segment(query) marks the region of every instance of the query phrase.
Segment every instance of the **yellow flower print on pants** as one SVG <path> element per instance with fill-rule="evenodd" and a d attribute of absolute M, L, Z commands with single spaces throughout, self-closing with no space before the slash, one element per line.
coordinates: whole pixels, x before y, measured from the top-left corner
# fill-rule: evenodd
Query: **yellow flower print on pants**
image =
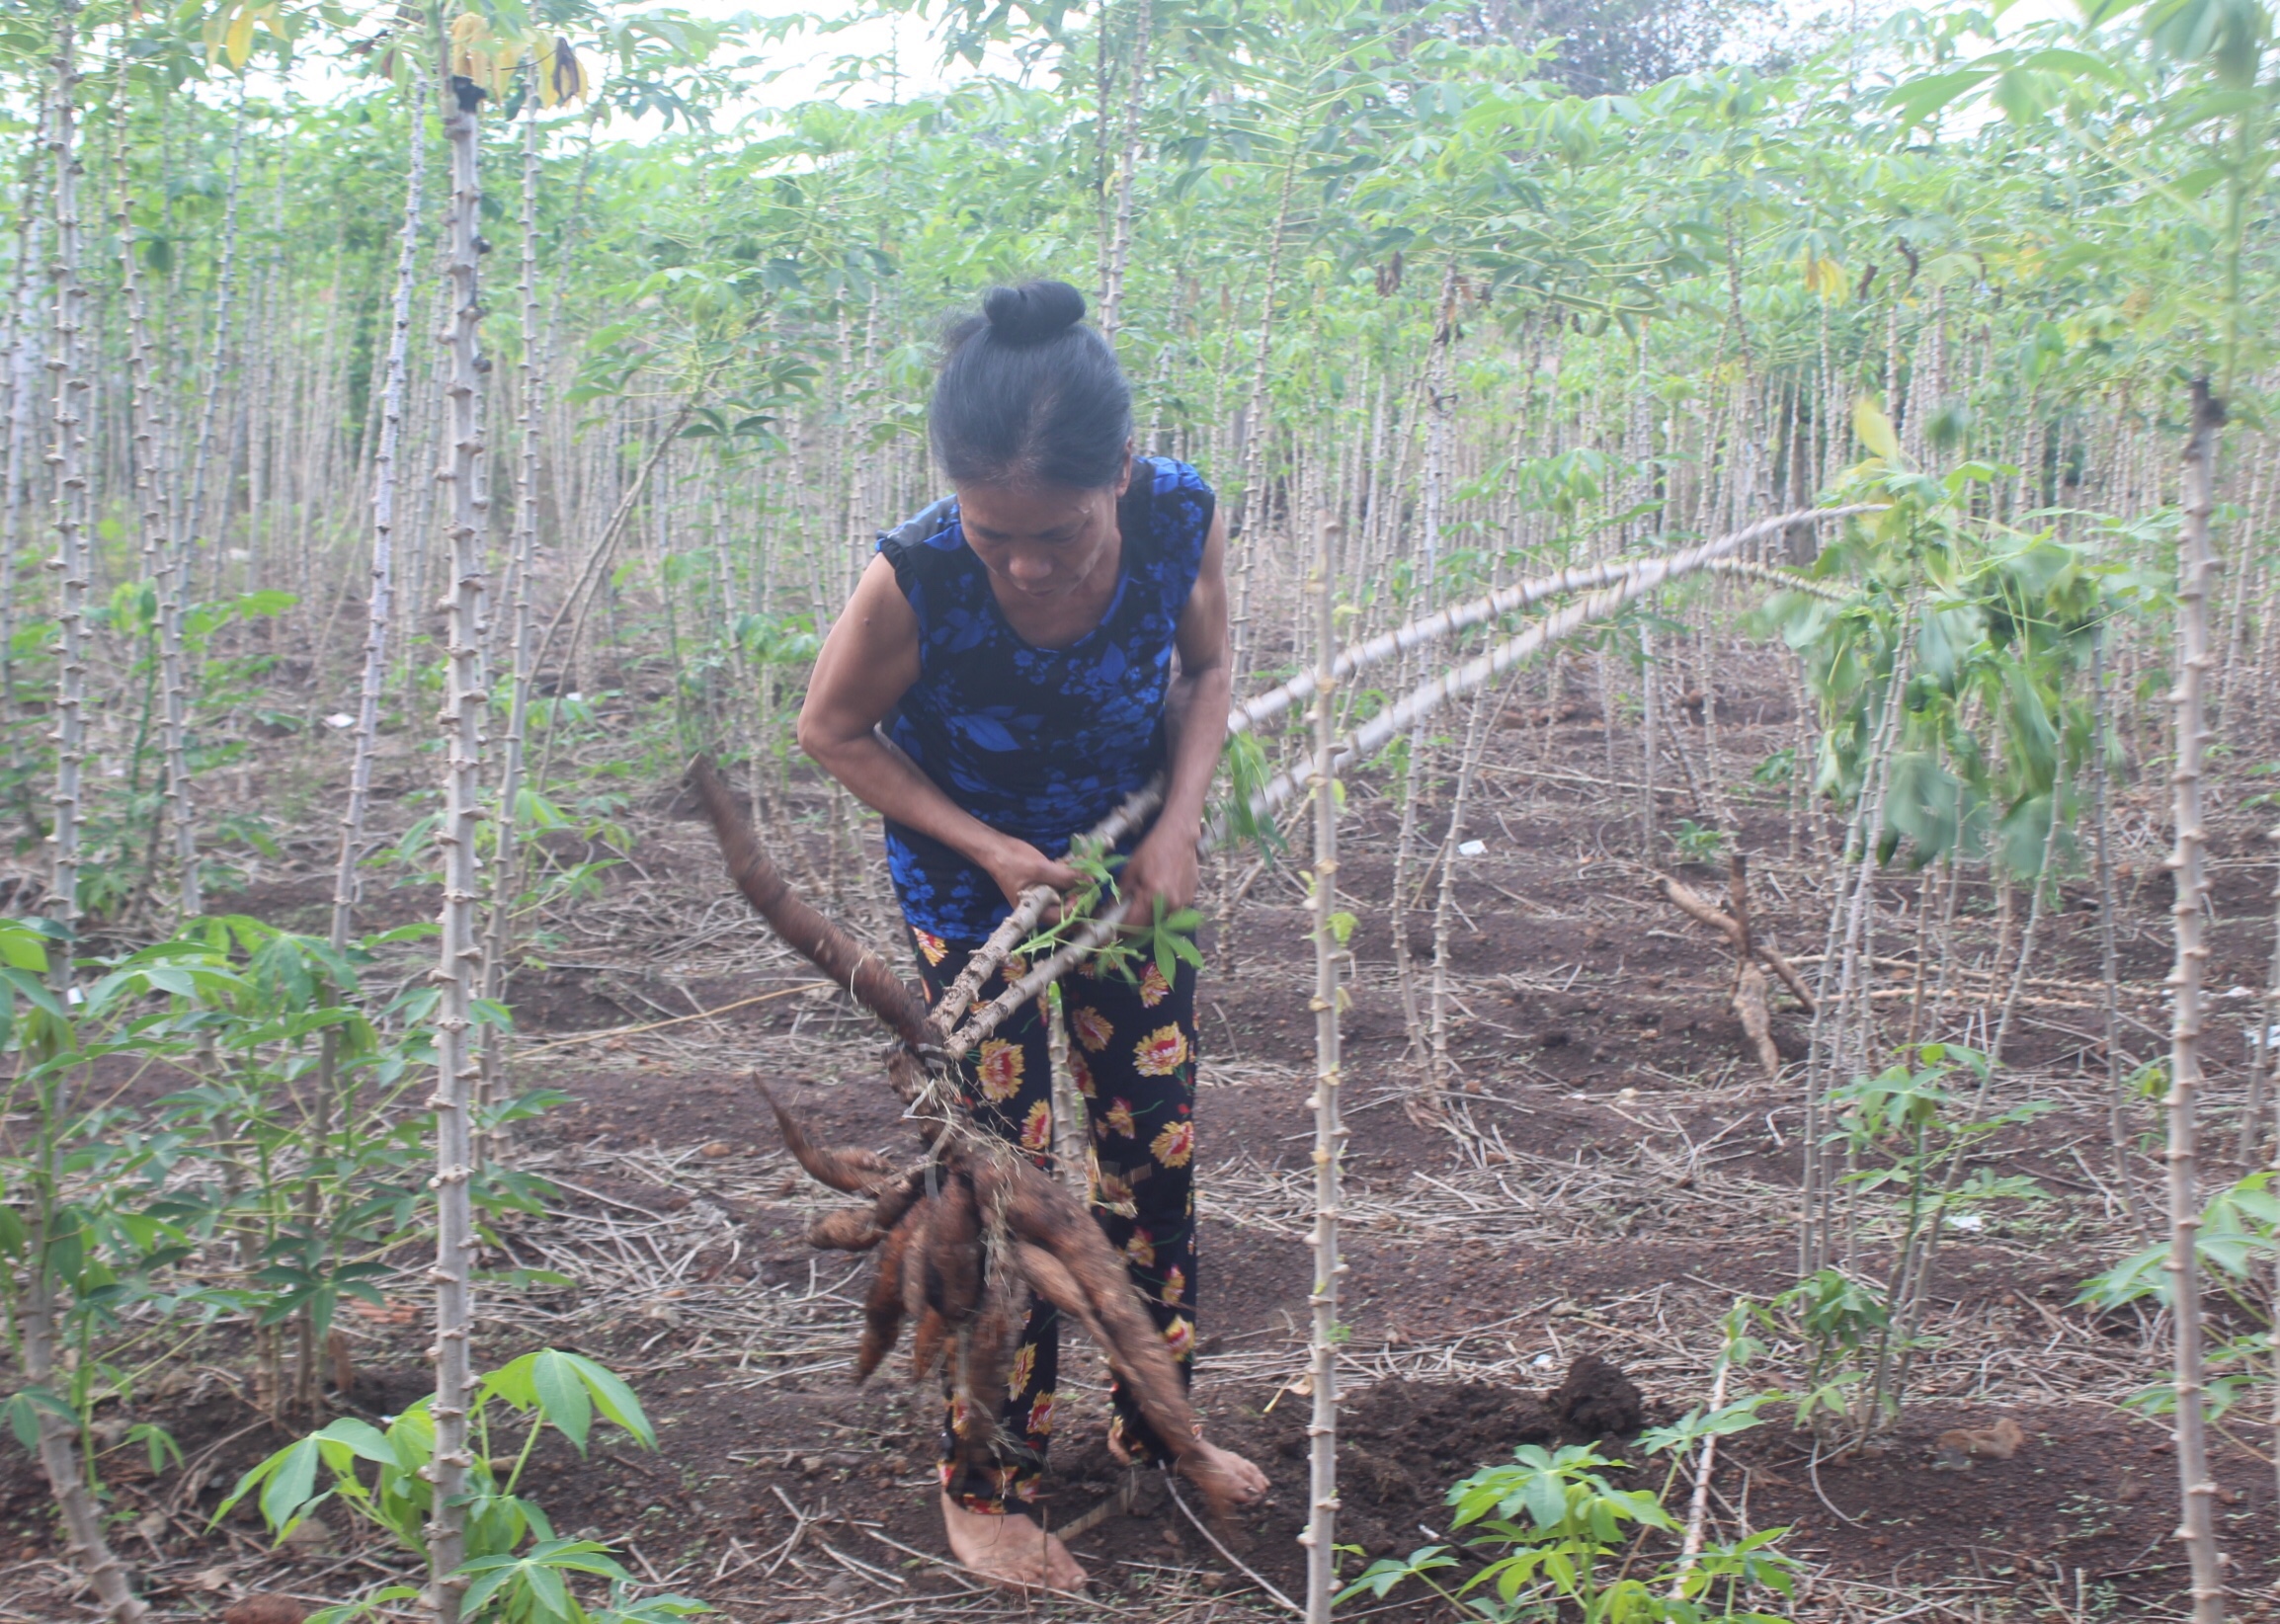
<path fill-rule="evenodd" d="M 1069 1064 L 1090 1117 L 1096 1219 L 1117 1251 L 1184 1377 L 1198 1337 L 1193 1217 L 1195 1025 L 1193 969 L 1183 965 L 1170 982 L 1150 966 L 1136 984 L 1109 970 L 1064 986 Z M 940 1457 L 944 1488 L 969 1509 L 988 1513 L 1036 1498 L 1059 1388 L 1057 1311 L 1034 1299 L 1012 1362 L 998 1457 L 989 1463 L 962 1457 L 946 1425 Z M 1051 1061 L 1044 1013 L 1034 1002 L 999 1028 L 963 1066 L 964 1089 L 976 1123 L 1018 1147 L 1041 1168 L 1052 1168 Z M 956 979 L 978 942 L 929 940 L 912 933 L 931 1003 Z M 1110 1436 L 1137 1460 L 1168 1457 L 1121 1386 L 1112 1380 Z M 993 998 L 1006 986 L 1002 973 L 984 983 L 977 1001 Z"/>

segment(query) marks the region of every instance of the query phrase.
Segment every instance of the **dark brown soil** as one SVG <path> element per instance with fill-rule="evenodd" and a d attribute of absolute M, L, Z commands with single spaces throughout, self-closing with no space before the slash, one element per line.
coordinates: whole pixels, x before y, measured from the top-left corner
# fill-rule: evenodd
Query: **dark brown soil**
<path fill-rule="evenodd" d="M 1674 1125 L 1727 1177 L 1791 1188 L 1799 1177 L 1797 1086 L 1752 1088 L 1722 947 L 1647 895 L 1631 814 L 1601 787 L 1604 746 L 1595 725 L 1501 731 L 1475 834 L 1492 852 L 1458 870 L 1451 1051 L 1473 1120 L 1514 1149 L 1578 1169 L 1624 1167 L 1635 1187 L 1593 1188 L 1569 1240 L 1526 1244 L 1349 1225 L 1339 1317 L 1356 1353 L 1441 1347 L 1486 1326 L 1520 1380 L 1351 1379 L 1341 1417 L 1341 1540 L 1372 1559 L 1447 1538 L 1447 1487 L 1523 1443 L 1597 1442 L 1625 1484 L 1661 1485 L 1665 1465 L 1639 1456 L 1637 1430 L 1703 1405 L 1717 1320 L 1739 1295 L 1764 1301 L 1796 1281 L 1794 1238 L 1780 1223 L 1691 1194 L 1692 1174 L 1641 1171 L 1642 1112 Z M 2081 1281 L 2118 1256 L 2108 1230 L 2080 1240 L 2105 1164 L 2102 1115 L 2070 1108 L 2005 1135 L 1997 1159 L 2053 1195 L 2042 1231 L 1956 1238 L 1942 1252 L 1938 1304 L 1984 1329 L 1989 1350 L 2106 1349 L 2111 1375 L 2092 1395 L 2004 1375 L 1985 1401 L 1965 1387 L 1913 1402 L 1895 1434 L 1856 1456 L 1817 1460 L 1776 1404 L 1762 1426 L 1722 1443 L 1717 1511 L 1726 1525 L 1790 1529 L 1782 1547 L 1818 1570 L 1817 1588 L 1981 1582 L 2018 1617 L 2081 1596 L 2095 1617 L 2150 1617 L 2175 1605 L 2182 1583 L 2166 1427 L 2114 1408 L 2142 1369 L 2135 1319 L 2098 1323 L 2072 1301 Z M 897 1575 L 917 1597 L 952 1583 L 909 1554 L 943 1551 L 933 1500 L 934 1395 L 913 1392 L 898 1365 L 858 1392 L 839 1367 L 750 1383 L 730 1364 L 686 1360 L 687 1331 L 627 1313 L 575 1345 L 630 1372 L 660 1433 L 654 1456 L 606 1435 L 588 1460 L 549 1440 L 525 1483 L 562 1529 L 632 1545 L 642 1563 L 753 1623 L 819 1615 L 734 1554 L 774 1550 L 804 1513 L 829 1513 L 806 1537 Z M 1257 881 L 1203 988 L 1200 1409 L 1216 1440 L 1261 1462 L 1275 1485 L 1271 1502 L 1221 1535 L 1244 1563 L 1288 1593 L 1301 1588 L 1308 1397 L 1227 1362 L 1301 1338 L 1314 1269 L 1300 1229 L 1235 1221 L 1210 1203 L 1215 1178 L 1307 1167 L 1312 1023 L 1303 897 L 1285 869 Z M 747 1071 L 625 1036 L 535 1049 L 582 1033 L 669 1020 L 812 979 L 775 959 L 748 974 L 682 975 L 631 950 L 556 956 L 514 980 L 524 1086 L 561 1088 L 570 1101 L 518 1141 L 532 1151 L 649 1147 L 687 1152 L 671 1186 L 582 1172 L 563 1207 L 665 1212 L 712 1200 L 731 1222 L 697 1277 L 780 1284 L 853 1265 L 808 1252 L 791 1184 L 763 1199 L 708 1188 L 776 1149 L 775 1130 Z M 174 1508 L 133 1552 L 176 1616 L 212 1616 L 231 1592 L 199 1588 L 199 1570 L 259 1554 L 258 1526 L 244 1511 L 209 1534 L 204 1520 L 240 1470 L 285 1439 L 252 1409 L 242 1341 L 216 1332 L 187 1374 L 141 1390 L 131 1415 L 172 1428 L 189 1462 L 154 1479 L 123 1445 L 105 1461 L 126 1523 L 162 1502 Z M 1414 1083 L 1387 921 L 1392 810 L 1362 786 L 1352 798 L 1343 883 L 1361 903 L 1346 1044 L 1352 1189 L 1397 1205 L 1466 1164 L 1448 1133 L 1414 1122 L 1401 1103 Z M 877 1029 L 813 993 L 795 993 L 682 1030 L 785 1057 L 759 1074 L 833 1141 L 906 1152 L 915 1142 L 876 1072 Z M 1249 1583 L 1150 1487 L 1074 1542 L 1104 1589 L 1137 1596 L 1168 1568 L 1240 1592 Z M 2280 1535 L 2270 1471 L 2241 1442 L 2218 1442 L 2221 1529 L 2243 1616 L 2266 1617 Z M 1065 1525 L 1130 1486 L 1099 1441 L 1097 1364 L 1074 1355 L 1044 1518 Z M 1825 916 L 1776 801 L 1742 818 L 1760 877 L 1759 918 L 1795 956 L 1816 952 Z M 2271 878 L 2242 846 L 2219 865 L 2211 987 L 2262 986 Z M 404 1317 L 351 1317 L 358 1373 L 346 1409 L 382 1417 L 423 1391 L 422 1330 Z M 2105 1065 L 2094 1009 L 2031 1009 L 2008 1057 L 2016 1070 L 2102 1080 Z M 41 1487 L 21 1454 L 0 1480 L 0 1555 L 43 1564 L 0 1578 L 77 1618 L 36 1581 L 59 1549 Z M 2124 877 L 2123 976 L 2148 984 L 2166 971 L 2165 875 L 2141 852 Z M 724 890 L 682 808 L 645 824 L 644 868 L 707 900 Z M 2099 919 L 2075 902 L 2046 922 L 2044 977 L 2095 979 Z M 2029 1439 L 2013 1458 L 1938 1470 L 1939 1432 L 2016 1418 Z M 308 930 L 328 895 L 314 876 L 267 880 L 226 904 Z M 481 1360 L 510 1358 L 543 1337 L 504 1299 L 481 1337 Z M 2209 1044 L 2219 1101 L 2239 1082 L 2239 1021 L 2217 1022 Z M 1730 730 L 1727 759 L 1753 762 L 1787 738 L 1772 709 L 1761 730 Z M 325 1594 L 371 1577 L 309 1560 L 283 1573 Z M 1967 888 L 1959 917 L 1992 940 L 1995 899 Z M 416 919 L 431 899 L 409 890 L 380 901 L 373 923 Z M 1408 924 L 1412 954 L 1431 957 L 1430 890 Z M 1804 1019 L 1783 1007 L 1773 1022 L 1784 1055 L 1803 1054 Z M 886 1595 L 849 1571 L 840 1597 L 850 1611 Z M 1892 875 L 1884 899 L 1896 914 L 1916 901 L 1916 879 Z M 1568 774 L 1518 797 L 1531 764 Z M 1699 890 L 1721 889 L 1719 872 L 1680 869 Z M 2132 1010 L 2158 1031 L 2159 1005 L 2142 997 Z M 1888 921 L 1881 951 L 1914 948 Z M 2137 1031 L 2133 1061 L 2160 1046 Z M 1797 1616 L 1832 1616 L 1809 1594 Z"/>

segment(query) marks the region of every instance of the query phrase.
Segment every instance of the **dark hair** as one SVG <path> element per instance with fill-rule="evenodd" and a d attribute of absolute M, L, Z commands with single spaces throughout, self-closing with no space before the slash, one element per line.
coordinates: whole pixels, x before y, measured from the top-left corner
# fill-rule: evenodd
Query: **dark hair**
<path fill-rule="evenodd" d="M 1079 324 L 1087 308 L 1082 293 L 1066 283 L 1040 280 L 1017 287 L 995 286 L 984 296 L 981 313 L 962 318 L 945 334 L 945 355 L 930 405 L 930 435 L 935 453 L 952 483 L 1053 485 L 1085 490 L 1114 485 L 1122 472 L 1132 423 L 1129 387 L 1107 340 L 1095 328 Z"/>

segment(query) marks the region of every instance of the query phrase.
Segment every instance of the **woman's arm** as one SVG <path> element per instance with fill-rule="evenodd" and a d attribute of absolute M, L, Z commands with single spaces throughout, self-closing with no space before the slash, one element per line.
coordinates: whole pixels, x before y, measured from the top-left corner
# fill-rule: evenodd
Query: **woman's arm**
<path fill-rule="evenodd" d="M 1215 514 L 1194 584 L 1176 629 L 1180 668 L 1166 698 L 1169 757 L 1166 800 L 1153 831 L 1138 846 L 1121 873 L 1120 890 L 1134 902 L 1131 918 L 1146 923 L 1157 900 L 1167 915 L 1193 902 L 1200 874 L 1196 851 L 1209 787 L 1225 744 L 1233 682 L 1225 571 L 1226 534 L 1223 515 Z"/>
<path fill-rule="evenodd" d="M 919 678 L 918 621 L 886 558 L 874 556 L 819 650 L 796 729 L 801 750 L 862 801 L 892 821 L 942 842 L 989 871 L 1011 902 L 1026 887 L 1047 883 L 1065 891 L 1081 882 L 1077 872 L 1044 856 L 1036 848 L 994 830 L 960 808 L 904 756 L 881 741 L 874 730 Z"/>

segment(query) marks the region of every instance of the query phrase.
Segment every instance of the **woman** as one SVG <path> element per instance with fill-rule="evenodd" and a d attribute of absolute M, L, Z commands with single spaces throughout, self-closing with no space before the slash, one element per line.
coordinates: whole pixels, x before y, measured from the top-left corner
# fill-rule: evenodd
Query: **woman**
<path fill-rule="evenodd" d="M 1065 283 L 992 289 L 982 312 L 952 328 L 930 409 L 931 445 L 955 493 L 886 535 L 819 653 L 797 733 L 805 753 L 885 818 L 890 869 L 930 998 L 939 997 L 1025 888 L 1081 883 L 1063 857 L 1071 842 L 1160 771 L 1168 782 L 1162 810 L 1122 862 L 1117 883 L 1141 920 L 1189 905 L 1197 889 L 1197 838 L 1231 701 L 1222 525 L 1210 490 L 1186 464 L 1132 455 L 1129 389 L 1106 340 L 1082 322 L 1084 298 Z M 1110 969 L 1072 978 L 1062 990 L 1071 1065 L 1091 1117 L 1098 1215 L 1186 1375 L 1196 1336 L 1193 1226 L 1194 971 L 1184 965 L 1169 984 L 1152 966 L 1134 983 Z M 967 1567 L 1009 1585 L 1076 1589 L 1086 1576 L 1063 1546 L 1018 1507 L 1037 1492 L 1057 1383 L 1057 1312 L 1034 1299 L 1014 1363 L 995 1469 L 963 1469 L 945 1426 L 941 1502 L 951 1551 Z M 966 1062 L 964 1084 L 976 1120 L 1049 1166 L 1052 1097 L 1045 1015 L 1034 1002 Z M 1130 1462 L 1168 1459 L 1125 1393 L 1112 1387 L 1111 1449 Z M 1211 1451 L 1255 1497 L 1267 1487 L 1256 1466 Z"/>

